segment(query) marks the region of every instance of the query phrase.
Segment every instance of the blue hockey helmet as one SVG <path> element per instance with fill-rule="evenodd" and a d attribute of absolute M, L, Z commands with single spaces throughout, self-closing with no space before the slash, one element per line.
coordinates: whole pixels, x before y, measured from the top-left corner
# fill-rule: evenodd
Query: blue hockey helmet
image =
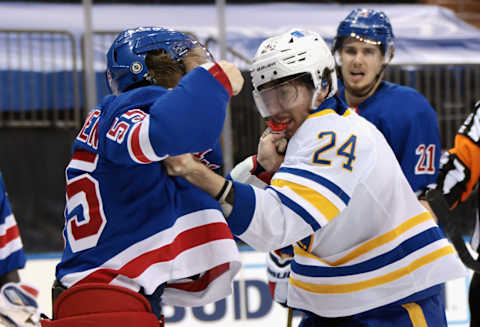
<path fill-rule="evenodd" d="M 146 55 L 149 51 L 156 50 L 163 50 L 175 61 L 180 62 L 182 57 L 199 44 L 193 38 L 181 32 L 170 29 L 155 27 L 138 27 L 133 29 L 128 29 L 122 32 L 116 37 L 107 53 L 107 77 L 108 85 L 113 93 L 119 93 L 124 91 L 139 83 L 147 81 L 147 77 L 148 69 L 145 62 Z"/>
<path fill-rule="evenodd" d="M 386 58 L 393 54 L 394 37 L 392 27 L 389 18 L 384 12 L 371 9 L 359 9 L 352 10 L 348 15 L 338 26 L 337 33 L 333 43 L 333 53 L 342 47 L 343 40 L 348 37 L 354 37 L 361 41 L 379 46 L 383 54 Z"/>

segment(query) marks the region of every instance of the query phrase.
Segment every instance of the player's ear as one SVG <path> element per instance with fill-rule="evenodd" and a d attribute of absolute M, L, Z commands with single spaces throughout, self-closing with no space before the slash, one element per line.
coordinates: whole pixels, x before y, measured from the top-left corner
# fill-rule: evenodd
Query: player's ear
<path fill-rule="evenodd" d="M 313 100 L 313 109 L 317 108 L 325 99 L 328 94 L 330 89 L 329 87 L 326 87 L 319 90 L 316 90 L 313 94 L 314 99 Z"/>

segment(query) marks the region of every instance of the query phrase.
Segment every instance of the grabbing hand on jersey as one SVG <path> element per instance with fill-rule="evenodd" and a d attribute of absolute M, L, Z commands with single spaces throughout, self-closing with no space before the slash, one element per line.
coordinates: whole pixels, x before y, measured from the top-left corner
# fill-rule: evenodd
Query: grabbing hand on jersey
<path fill-rule="evenodd" d="M 198 165 L 202 165 L 191 153 L 184 154 L 177 156 L 171 156 L 162 161 L 167 170 L 168 175 L 173 176 L 184 176 L 190 173 Z"/>
<path fill-rule="evenodd" d="M 167 174 L 171 176 L 181 176 L 191 183 L 197 186 L 208 179 L 209 183 L 202 184 L 202 189 L 206 192 L 213 196 L 217 195 L 215 199 L 219 199 L 218 195 L 223 192 L 226 181 L 224 177 L 215 173 L 205 165 L 199 161 L 191 154 L 181 154 L 183 155 L 169 157 L 162 161 L 167 170 Z M 230 207 L 227 214 L 224 208 L 225 216 L 229 216 Z"/>

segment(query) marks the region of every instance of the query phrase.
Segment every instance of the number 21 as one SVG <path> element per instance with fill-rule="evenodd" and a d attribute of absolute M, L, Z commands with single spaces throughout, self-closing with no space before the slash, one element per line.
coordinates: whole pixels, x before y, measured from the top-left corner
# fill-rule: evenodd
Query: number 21
<path fill-rule="evenodd" d="M 415 166 L 415 174 L 435 174 L 435 151 L 436 147 L 435 144 L 430 144 L 427 146 L 424 144 L 420 144 L 416 149 L 415 153 L 420 156 Z"/>

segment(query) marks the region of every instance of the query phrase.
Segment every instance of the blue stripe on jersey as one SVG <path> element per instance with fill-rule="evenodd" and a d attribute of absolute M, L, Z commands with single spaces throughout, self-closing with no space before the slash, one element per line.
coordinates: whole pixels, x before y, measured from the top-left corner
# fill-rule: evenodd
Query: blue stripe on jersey
<path fill-rule="evenodd" d="M 1 224 L 5 223 L 6 217 L 8 217 L 12 212 L 8 199 L 5 187 L 2 176 L 1 172 L 0 175 L 0 222 Z"/>
<path fill-rule="evenodd" d="M 350 196 L 346 193 L 338 186 L 334 183 L 327 179 L 323 177 L 306 170 L 299 169 L 295 168 L 290 168 L 282 167 L 277 171 L 290 174 L 295 175 L 309 179 L 317 183 L 322 185 L 338 196 L 347 206 L 350 199 Z"/>
<path fill-rule="evenodd" d="M 240 235 L 245 232 L 253 218 L 254 213 L 256 205 L 256 201 L 255 194 L 253 188 L 249 185 L 236 182 L 233 182 L 235 196 L 233 208 L 231 213 L 227 220 L 227 223 L 233 234 Z"/>
<path fill-rule="evenodd" d="M 269 186 L 268 188 L 276 192 L 280 198 L 282 202 L 282 204 L 286 206 L 296 213 L 298 215 L 305 220 L 305 222 L 309 224 L 312 228 L 315 231 L 319 230 L 321 227 L 317 220 L 311 215 L 302 207 L 297 203 L 278 191 L 273 188 Z"/>
<path fill-rule="evenodd" d="M 301 275 L 313 277 L 330 277 L 345 276 L 364 273 L 376 270 L 398 261 L 423 247 L 443 238 L 444 237 L 441 231 L 438 227 L 432 227 L 406 240 L 390 251 L 363 262 L 353 265 L 338 267 L 315 267 L 308 265 L 303 265 L 298 263 L 294 260 L 291 265 L 292 271 Z"/>
<path fill-rule="evenodd" d="M 1 260 L 0 261 L 0 276 L 1 276 L 7 273 L 15 270 L 24 268 L 26 263 L 26 256 L 23 250 L 23 248 L 21 248 L 16 251 L 10 254 L 5 258 Z"/>

